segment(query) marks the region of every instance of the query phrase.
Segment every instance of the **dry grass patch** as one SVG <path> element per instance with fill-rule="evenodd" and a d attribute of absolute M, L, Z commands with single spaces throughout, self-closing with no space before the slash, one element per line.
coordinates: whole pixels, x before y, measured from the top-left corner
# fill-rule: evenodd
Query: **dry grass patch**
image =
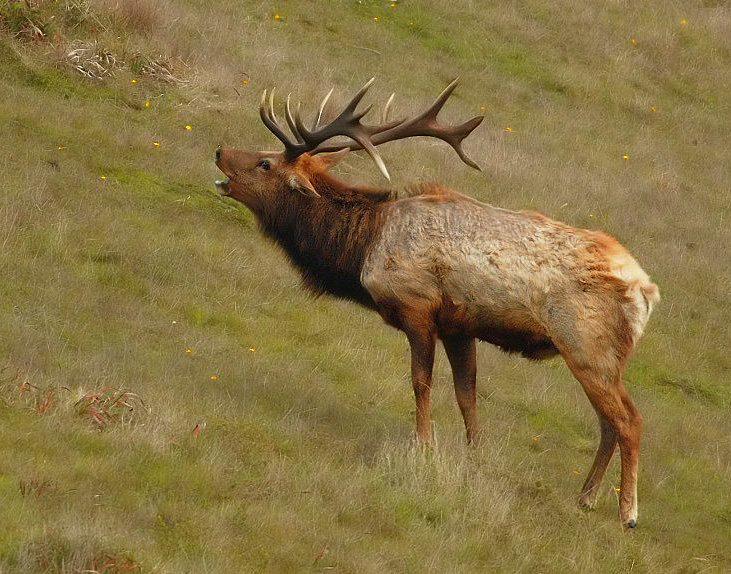
<path fill-rule="evenodd" d="M 50 384 L 41 384 L 37 385 L 32 382 L 32 374 L 25 370 L 12 368 L 9 364 L 0 371 L 0 398 L 7 406 L 25 409 L 29 410 L 39 415 L 51 414 L 57 408 L 62 392 L 69 390 Z"/>
<path fill-rule="evenodd" d="M 94 558 L 86 570 L 81 571 L 85 574 L 118 574 L 141 571 L 142 565 L 129 557 L 121 557 L 108 554 L 105 554 Z"/>
<path fill-rule="evenodd" d="M 21 496 L 24 497 L 32 496 L 39 497 L 47 493 L 53 488 L 53 484 L 50 480 L 33 478 L 34 479 L 22 479 L 19 481 L 18 488 Z"/>
<path fill-rule="evenodd" d="M 113 425 L 130 426 L 140 423 L 143 417 L 150 412 L 138 394 L 123 388 L 102 387 L 91 391 L 79 391 L 81 397 L 73 402 L 71 388 L 50 384 L 33 384 L 33 375 L 22 370 L 6 367 L 0 373 L 0 399 L 7 407 L 26 409 L 38 415 L 56 415 L 63 417 L 70 413 L 88 422 L 99 431 L 104 430 Z"/>
<path fill-rule="evenodd" d="M 95 42 L 86 42 L 79 40 L 74 40 L 68 46 L 65 58 L 74 70 L 87 77 L 101 80 L 107 78 L 114 77 L 117 71 L 125 65 L 112 51 L 102 48 Z"/>
<path fill-rule="evenodd" d="M 84 536 L 79 537 L 62 535 L 56 533 L 47 533 L 25 544 L 19 554 L 17 564 L 19 571 L 49 574 L 120 574 L 142 572 L 142 565 L 128 554 L 99 550 L 99 542 Z"/>
<path fill-rule="evenodd" d="M 74 408 L 77 415 L 88 421 L 100 431 L 105 429 L 112 424 L 118 423 L 122 425 L 129 425 L 138 420 L 142 413 L 148 412 L 141 398 L 137 394 L 127 390 L 103 387 L 97 390 L 87 392 L 78 400 L 74 404 Z"/>
<path fill-rule="evenodd" d="M 172 58 L 161 54 L 156 56 L 152 56 L 146 55 L 138 51 L 132 54 L 130 66 L 131 71 L 158 81 L 179 86 L 183 86 L 187 85 L 192 81 L 185 76 L 190 74 L 191 70 L 189 66 L 180 58 Z"/>

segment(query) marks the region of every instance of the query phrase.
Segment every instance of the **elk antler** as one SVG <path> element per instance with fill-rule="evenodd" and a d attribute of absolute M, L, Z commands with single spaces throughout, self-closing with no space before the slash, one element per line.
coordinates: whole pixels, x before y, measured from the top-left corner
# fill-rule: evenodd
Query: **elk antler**
<path fill-rule="evenodd" d="M 359 122 L 371 109 L 372 105 L 357 113 L 356 109 L 373 82 L 372 77 L 360 90 L 333 121 L 323 127 L 319 126 L 323 110 L 332 92 L 328 92 L 321 104 L 311 130 L 306 128 L 301 120 L 299 103 L 293 116 L 288 95 L 285 108 L 285 118 L 295 140 L 291 139 L 280 126 L 274 111 L 274 88 L 270 92 L 264 91 L 260 105 L 260 115 L 265 125 L 285 145 L 285 157 L 290 162 L 304 153 L 314 154 L 337 151 L 348 148 L 352 150 L 364 149 L 374 161 L 386 178 L 391 178 L 375 146 L 391 141 L 419 136 L 433 137 L 445 141 L 454 149 L 464 163 L 478 170 L 479 166 L 467 156 L 461 146 L 463 140 L 481 123 L 483 116 L 476 117 L 460 125 L 454 126 L 438 124 L 437 117 L 443 106 L 458 84 L 459 78 L 452 81 L 429 108 L 421 114 L 411 119 L 404 119 L 388 122 L 388 116 L 394 95 L 389 98 L 382 115 L 382 125 L 364 125 Z M 353 142 L 324 145 L 326 141 L 337 136 L 349 137 Z"/>

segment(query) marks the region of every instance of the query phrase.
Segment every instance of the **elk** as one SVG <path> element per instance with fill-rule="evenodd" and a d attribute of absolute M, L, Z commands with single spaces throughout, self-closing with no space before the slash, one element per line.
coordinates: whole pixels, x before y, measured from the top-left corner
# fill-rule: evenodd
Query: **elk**
<path fill-rule="evenodd" d="M 462 150 L 462 141 L 483 121 L 481 115 L 457 126 L 441 124 L 436 118 L 458 83 L 455 79 L 426 111 L 412 118 L 387 121 L 392 95 L 379 126 L 360 123 L 371 107 L 356 111 L 373 80 L 367 83 L 330 123 L 320 125 L 330 90 L 308 129 L 288 96 L 284 114 L 292 136 L 285 132 L 274 111 L 274 90 L 264 92 L 260 105 L 261 120 L 285 147 L 280 151 L 251 151 L 217 148 L 214 162 L 228 179 L 215 182 L 219 193 L 244 204 L 253 213 L 264 234 L 278 244 L 301 275 L 306 289 L 314 295 L 328 294 L 354 301 L 378 312 L 386 323 L 404 332 L 411 348 L 411 378 L 416 401 L 416 434 L 422 444 L 431 442 L 430 395 L 436 340 L 441 339 L 452 369 L 456 397 L 470 444 L 479 438 L 476 408 L 476 339 L 535 360 L 561 355 L 587 395 L 599 418 L 600 436 L 598 450 L 579 497 L 579 506 L 593 509 L 601 481 L 618 444 L 621 457 L 620 519 L 627 528 L 636 527 L 638 454 L 642 419 L 621 381 L 624 368 L 660 294 L 632 256 L 616 240 L 600 232 L 574 228 L 534 212 L 503 210 L 434 184 L 412 186 L 409 197 L 395 198 L 390 190 L 349 185 L 327 171 L 351 150 L 364 149 L 387 179 L 389 174 L 375 146 L 420 135 L 446 141 L 467 165 L 480 169 Z"/>

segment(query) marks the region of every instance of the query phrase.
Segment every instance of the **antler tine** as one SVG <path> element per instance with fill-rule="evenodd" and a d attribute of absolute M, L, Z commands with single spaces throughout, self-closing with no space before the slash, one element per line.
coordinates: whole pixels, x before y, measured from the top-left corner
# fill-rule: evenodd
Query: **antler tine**
<path fill-rule="evenodd" d="M 435 120 L 437 116 L 452 93 L 459 83 L 460 78 L 457 77 L 447 86 L 437 98 L 430 108 L 421 114 L 420 118 L 431 118 Z"/>
<path fill-rule="evenodd" d="M 313 134 L 317 132 L 307 130 L 301 118 L 300 111 L 300 106 L 301 102 L 299 102 L 296 110 L 294 119 L 295 121 L 295 125 L 302 137 L 304 141 L 309 143 L 312 139 Z M 326 126 L 326 128 L 330 126 Z"/>
<path fill-rule="evenodd" d="M 374 106 L 370 103 L 365 109 L 359 112 L 352 115 L 353 120 L 358 121 L 368 114 Z"/>
<path fill-rule="evenodd" d="M 290 98 L 291 94 L 288 94 L 286 101 L 285 111 L 285 115 L 288 126 L 299 143 L 303 143 L 304 141 L 301 135 L 298 130 L 294 120 L 292 116 L 290 105 Z"/>
<path fill-rule="evenodd" d="M 375 163 L 385 178 L 390 181 L 390 176 L 384 162 L 374 145 L 367 136 L 360 133 L 347 134 L 351 138 L 360 145 L 360 148 L 364 149 Z M 340 149 L 347 147 L 353 148 L 349 145 L 340 146 Z"/>
<path fill-rule="evenodd" d="M 333 92 L 335 88 L 331 88 L 320 104 L 317 115 L 313 123 L 312 131 L 316 131 L 319 127 L 319 123 L 321 119 L 325 106 Z"/>
<path fill-rule="evenodd" d="M 260 116 L 263 122 L 268 126 L 267 122 L 269 119 L 268 114 L 266 108 L 266 102 L 268 93 L 268 89 L 265 89 L 260 99 L 260 106 L 259 110 L 260 112 Z"/>
<path fill-rule="evenodd" d="M 390 175 L 381 157 L 374 146 L 366 146 L 364 148 L 371 158 L 376 164 L 383 176 L 390 182 Z"/>
<path fill-rule="evenodd" d="M 352 113 L 359 104 L 375 80 L 375 76 L 370 79 L 364 85 L 348 104 L 343 110 L 340 115 L 341 116 Z"/>
<path fill-rule="evenodd" d="M 480 172 L 481 168 L 475 161 L 468 157 L 462 148 L 462 142 L 470 133 L 480 125 L 484 118 L 483 116 L 478 116 L 458 126 L 453 128 L 453 134 L 444 139 L 455 151 L 464 163 Z"/>
<path fill-rule="evenodd" d="M 272 88 L 269 94 L 268 103 L 268 112 L 270 117 L 275 123 L 279 124 L 278 118 L 276 116 L 274 109 L 274 94 L 277 87 L 272 87 Z"/>
<path fill-rule="evenodd" d="M 391 107 L 392 104 L 396 93 L 392 93 L 386 103 L 382 114 L 382 124 L 388 123 L 387 122 Z"/>
<path fill-rule="evenodd" d="M 289 150 L 293 148 L 294 144 L 279 125 L 273 110 L 273 101 L 274 87 L 268 95 L 268 90 L 264 90 L 260 102 L 260 117 L 265 125 L 284 145 L 286 150 Z M 267 97 L 269 94 L 268 103 L 268 110 L 267 107 Z"/>

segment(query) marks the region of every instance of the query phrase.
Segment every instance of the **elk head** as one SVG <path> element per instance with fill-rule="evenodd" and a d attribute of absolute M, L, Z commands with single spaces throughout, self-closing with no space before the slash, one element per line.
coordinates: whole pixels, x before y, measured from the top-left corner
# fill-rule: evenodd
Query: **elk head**
<path fill-rule="evenodd" d="M 372 104 L 360 112 L 356 109 L 373 82 L 373 77 L 359 91 L 332 122 L 320 127 L 323 111 L 333 90 L 326 95 L 310 128 L 306 127 L 301 119 L 299 103 L 293 115 L 289 95 L 286 101 L 285 116 L 292 138 L 282 129 L 274 111 L 274 89 L 263 93 L 260 104 L 260 115 L 264 124 L 284 144 L 284 151 L 251 151 L 217 148 L 216 153 L 216 164 L 228 179 L 215 182 L 219 193 L 236 199 L 256 213 L 270 205 L 274 194 L 279 197 L 295 191 L 314 198 L 321 197 L 311 180 L 318 174 L 326 171 L 351 150 L 364 149 L 376 164 L 383 175 L 390 180 L 386 166 L 375 147 L 384 143 L 410 137 L 423 136 L 433 137 L 447 142 L 467 165 L 479 170 L 479 166 L 466 155 L 461 146 L 463 140 L 481 123 L 483 116 L 478 116 L 458 126 L 450 126 L 439 124 L 436 117 L 458 84 L 458 79 L 453 80 L 428 109 L 414 118 L 387 121 L 394 94 L 390 97 L 384 109 L 380 125 L 363 125 L 360 120 L 371 110 Z M 346 142 L 326 144 L 329 140 L 339 136 L 347 138 Z"/>

